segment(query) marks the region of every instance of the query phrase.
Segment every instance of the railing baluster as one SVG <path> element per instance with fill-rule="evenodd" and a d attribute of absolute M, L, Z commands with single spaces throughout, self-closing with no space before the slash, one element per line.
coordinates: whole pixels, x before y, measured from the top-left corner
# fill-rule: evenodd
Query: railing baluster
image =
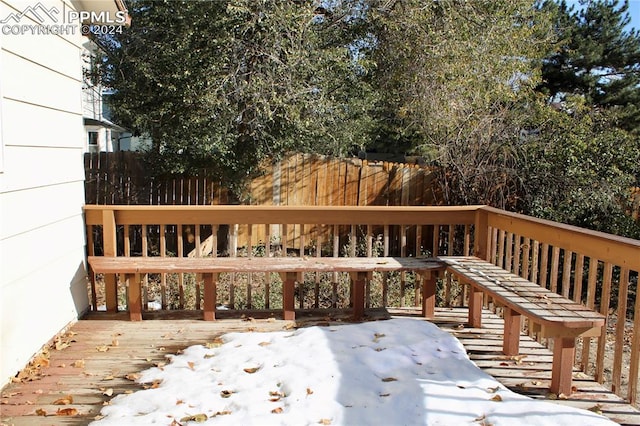
<path fill-rule="evenodd" d="M 636 271 L 636 293 L 634 310 L 633 337 L 631 342 L 630 353 L 628 385 L 627 399 L 629 400 L 630 404 L 635 405 L 638 403 L 638 387 L 640 364 L 640 331 L 640 308 L 640 271 Z"/>
<path fill-rule="evenodd" d="M 587 296 L 586 306 L 591 309 L 594 309 L 596 294 L 596 287 L 599 265 L 599 261 L 594 258 L 589 258 Z M 581 359 L 581 370 L 586 372 L 589 365 L 591 337 L 585 337 L 583 340 L 583 347 Z"/>
<path fill-rule="evenodd" d="M 339 274 L 335 271 L 332 275 L 332 307 L 335 308 L 337 307 L 338 299 L 338 286 Z M 339 225 L 333 225 L 333 257 L 339 257 Z"/>
<path fill-rule="evenodd" d="M 611 294 L 613 266 L 610 262 L 604 262 L 603 281 L 603 285 L 601 293 L 600 313 L 608 317 Z M 595 380 L 603 384 L 605 380 L 604 371 L 605 366 L 604 361 L 607 339 L 607 327 L 605 323 L 602 329 L 602 333 L 599 338 L 598 343 L 598 348 L 596 362 L 596 367 Z"/>
<path fill-rule="evenodd" d="M 163 310 L 167 309 L 167 280 L 166 273 L 162 273 L 160 277 L 161 279 L 160 292 L 161 290 L 161 309 Z M 166 257 L 166 247 L 167 249 L 166 240 L 166 225 L 162 224 L 159 228 L 160 238 L 160 245 L 159 249 L 160 253 L 160 257 Z"/>
<path fill-rule="evenodd" d="M 510 232 L 506 232 L 505 237 L 506 235 L 505 250 L 505 260 L 504 269 L 510 272 L 514 271 L 513 270 L 513 234 Z"/>
<path fill-rule="evenodd" d="M 195 257 L 202 257 L 201 244 L 201 235 L 200 224 L 194 224 L 194 231 L 195 253 Z M 203 278 L 201 274 L 196 274 L 195 287 L 195 309 L 200 311 L 201 307 L 201 286 L 200 284 Z"/>
<path fill-rule="evenodd" d="M 530 269 L 531 243 L 531 238 L 525 237 L 522 247 L 522 265 L 521 269 L 520 276 L 528 280 Z"/>
<path fill-rule="evenodd" d="M 562 275 L 562 295 L 567 298 L 569 298 L 571 283 L 571 273 L 573 257 L 573 252 L 568 250 L 564 250 L 563 270 Z"/>
<path fill-rule="evenodd" d="M 576 257 L 575 274 L 573 293 L 572 299 L 577 302 L 582 302 L 582 293 L 584 274 L 584 264 L 585 256 L 579 252 Z"/>
<path fill-rule="evenodd" d="M 539 281 L 538 283 L 541 287 L 548 288 L 548 282 L 549 268 L 548 261 L 550 244 L 546 243 L 542 243 L 541 248 L 540 270 Z"/>
<path fill-rule="evenodd" d="M 247 295 L 247 309 L 252 309 L 253 304 L 252 302 L 252 298 L 253 274 L 248 272 L 247 277 L 247 285 L 246 289 Z M 247 224 L 247 257 L 253 257 L 253 224 Z"/>
<path fill-rule="evenodd" d="M 559 264 L 560 248 L 557 246 L 553 246 L 552 251 L 551 269 L 550 284 L 550 290 L 557 294 L 558 273 L 559 269 Z"/>
<path fill-rule="evenodd" d="M 181 258 L 184 257 L 183 225 L 178 223 L 176 231 L 177 257 Z M 180 273 L 177 275 L 178 285 L 178 295 L 179 299 L 178 304 L 180 310 L 185 309 L 184 284 L 184 273 Z"/>
<path fill-rule="evenodd" d="M 618 297 L 617 320 L 615 334 L 616 335 L 614 351 L 614 359 L 613 363 L 611 387 L 613 392 L 617 394 L 621 394 L 621 382 L 624 347 L 625 330 L 627 303 L 629 280 L 629 269 L 624 268 L 620 270 L 620 277 Z"/>
<path fill-rule="evenodd" d="M 514 234 L 513 251 L 514 251 L 513 258 L 513 265 L 512 272 L 516 275 L 520 275 L 521 261 L 521 236 L 517 234 Z"/>

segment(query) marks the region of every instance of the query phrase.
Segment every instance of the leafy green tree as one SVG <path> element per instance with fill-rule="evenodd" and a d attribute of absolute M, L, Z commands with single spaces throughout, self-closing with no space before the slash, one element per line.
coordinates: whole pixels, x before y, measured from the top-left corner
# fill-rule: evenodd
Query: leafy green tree
<path fill-rule="evenodd" d="M 629 31 L 624 28 L 631 22 L 628 13 L 629 4 L 628 0 L 621 2 L 617 0 L 598 0 L 583 2 L 582 8 L 568 7 L 564 0 L 559 3 L 547 2 L 544 7 L 556 13 L 555 28 L 559 41 L 556 51 L 544 61 L 543 72 L 543 81 L 539 89 L 556 101 L 562 101 L 568 95 L 579 95 L 584 96 L 588 105 L 612 109 L 616 117 L 618 127 L 640 134 L 640 33 L 635 28 Z"/>
<path fill-rule="evenodd" d="M 535 131 L 530 132 L 526 146 L 526 155 L 521 165 L 523 174 L 526 178 L 520 208 L 532 215 L 597 230 L 640 239 L 640 223 L 635 223 L 628 213 L 631 206 L 631 187 L 635 185 L 640 174 L 640 147 L 635 136 L 624 130 L 611 126 L 610 111 L 590 108 L 581 96 L 570 96 L 566 100 L 571 113 L 539 102 L 529 115 L 530 124 Z"/>
<path fill-rule="evenodd" d="M 238 184 L 257 171 L 259 163 L 267 158 L 275 158 L 290 150 L 343 154 L 356 142 L 367 138 L 367 105 L 363 95 L 371 91 L 361 78 L 362 66 L 354 59 L 349 43 L 351 29 L 340 14 L 318 7 L 311 1 L 245 0 L 227 0 L 200 2 L 181 1 L 134 0 L 129 2 L 132 26 L 121 34 L 95 38 L 105 54 L 99 75 L 114 92 L 110 103 L 116 120 L 139 133 L 149 135 L 153 142 L 147 154 L 152 173 L 163 175 L 197 172 L 204 168 L 232 184 Z"/>
<path fill-rule="evenodd" d="M 486 203 L 502 207 L 512 207 L 521 187 L 518 165 L 522 150 L 517 143 L 526 101 L 539 81 L 539 61 L 546 55 L 551 30 L 546 12 L 538 9 L 532 0 L 471 1 L 445 0 L 436 2 L 408 1 L 370 1 L 369 17 L 374 43 L 371 54 L 377 66 L 374 80 L 382 95 L 379 103 L 381 135 L 388 139 L 377 142 L 381 144 L 390 142 L 423 156 L 433 163 L 441 166 L 440 182 L 446 202 L 450 204 Z"/>

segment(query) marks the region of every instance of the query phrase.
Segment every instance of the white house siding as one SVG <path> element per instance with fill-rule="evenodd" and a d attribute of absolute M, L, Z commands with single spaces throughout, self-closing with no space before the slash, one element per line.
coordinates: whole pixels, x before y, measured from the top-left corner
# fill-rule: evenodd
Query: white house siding
<path fill-rule="evenodd" d="M 89 307 L 84 260 L 85 242 L 82 209 L 84 198 L 82 151 L 85 143 L 82 114 L 82 78 L 81 45 L 85 40 L 77 30 L 75 35 L 0 35 L 0 98 L 2 163 L 0 172 L 0 386 L 10 380 L 45 343 Z M 37 0 L 0 0 L 0 19 L 38 4 Z M 75 6 L 65 0 L 39 0 L 45 7 L 66 10 Z M 24 16 L 21 23 L 31 18 Z"/>

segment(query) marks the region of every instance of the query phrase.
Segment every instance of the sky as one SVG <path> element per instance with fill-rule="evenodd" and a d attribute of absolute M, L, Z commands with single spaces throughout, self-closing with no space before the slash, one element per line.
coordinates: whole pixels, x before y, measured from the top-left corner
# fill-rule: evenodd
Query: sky
<path fill-rule="evenodd" d="M 370 425 L 506 425 L 510 426 L 583 425 L 603 426 L 617 424 L 593 412 L 526 397 L 512 392 L 475 365 L 457 339 L 430 322 L 421 319 L 397 318 L 358 324 L 342 324 L 267 332 L 229 333 L 206 344 L 189 347 L 182 354 L 169 356 L 167 364 L 145 370 L 137 375 L 137 381 L 148 388 L 114 397 L 92 426 L 161 424 L 168 425 Z"/>
<path fill-rule="evenodd" d="M 628 29 L 634 28 L 640 31 L 640 0 L 629 0 L 629 7 L 628 12 L 631 18 L 631 21 Z M 574 5 L 578 8 L 579 6 L 579 0 L 565 0 L 569 6 Z M 622 0 L 620 0 L 619 3 L 622 3 Z"/>

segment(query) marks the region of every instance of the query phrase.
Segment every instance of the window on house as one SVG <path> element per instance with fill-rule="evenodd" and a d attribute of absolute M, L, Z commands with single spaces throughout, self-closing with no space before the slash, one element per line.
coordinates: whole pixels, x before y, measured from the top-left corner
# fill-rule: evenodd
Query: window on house
<path fill-rule="evenodd" d="M 98 132 L 92 131 L 88 131 L 87 134 L 88 152 L 92 153 L 97 152 L 99 152 L 98 137 Z"/>

